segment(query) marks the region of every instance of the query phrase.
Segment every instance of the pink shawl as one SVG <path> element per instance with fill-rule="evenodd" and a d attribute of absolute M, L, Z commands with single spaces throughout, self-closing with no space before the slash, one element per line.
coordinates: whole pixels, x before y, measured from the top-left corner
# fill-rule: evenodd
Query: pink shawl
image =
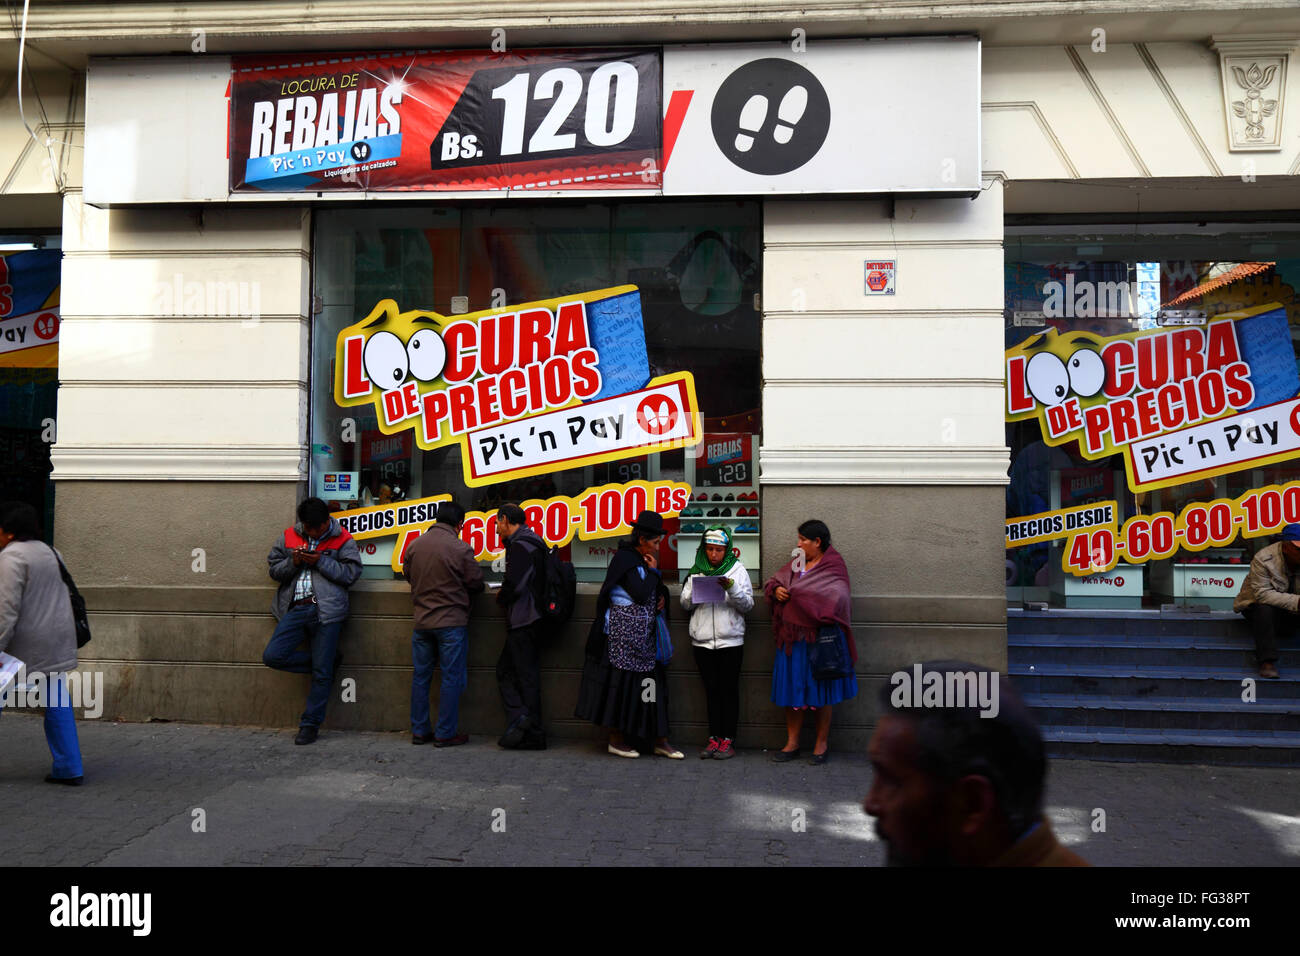
<path fill-rule="evenodd" d="M 772 607 L 774 632 L 777 645 L 789 656 L 794 641 L 812 642 L 816 640 L 819 626 L 833 623 L 843 629 L 853 662 L 857 660 L 856 643 L 853 638 L 849 621 L 851 610 L 851 589 L 846 565 L 841 555 L 832 547 L 825 551 L 820 561 L 810 570 L 801 575 L 794 575 L 792 560 L 775 573 L 764 585 L 764 591 Z M 779 585 L 790 592 L 789 601 L 782 603 L 775 600 L 774 591 Z"/>

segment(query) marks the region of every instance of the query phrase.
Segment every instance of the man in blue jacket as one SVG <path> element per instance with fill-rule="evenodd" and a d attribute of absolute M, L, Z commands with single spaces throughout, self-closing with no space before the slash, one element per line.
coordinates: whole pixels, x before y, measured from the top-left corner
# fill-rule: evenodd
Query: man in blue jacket
<path fill-rule="evenodd" d="M 348 588 L 360 577 L 362 567 L 357 543 L 330 514 L 327 506 L 320 498 L 307 498 L 297 507 L 298 524 L 285 530 L 268 556 L 270 575 L 280 584 L 271 609 L 279 622 L 264 652 L 263 661 L 270 668 L 313 675 L 295 744 L 313 744 L 324 716 L 335 672 L 342 659 L 337 648 L 341 630 L 349 612 Z"/>

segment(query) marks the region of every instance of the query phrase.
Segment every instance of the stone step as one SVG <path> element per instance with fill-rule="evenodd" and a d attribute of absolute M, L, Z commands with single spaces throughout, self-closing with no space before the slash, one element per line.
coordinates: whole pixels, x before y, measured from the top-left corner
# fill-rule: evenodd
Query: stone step
<path fill-rule="evenodd" d="M 1041 728 L 1050 757 L 1126 761 L 1286 766 L 1300 766 L 1300 732 L 1234 731 L 1191 729 L 1144 730 L 1119 726 L 1077 727 L 1046 725 Z"/>
<path fill-rule="evenodd" d="M 1243 667 L 1178 665 L 1071 664 L 1051 663 L 1035 664 L 1014 660 L 1009 662 L 1008 671 L 1021 694 L 1047 694 L 1051 693 L 1085 695 L 1097 699 L 1133 696 L 1147 696 L 1166 699 L 1192 697 L 1240 700 L 1246 678 L 1253 679 L 1257 700 L 1300 701 L 1300 670 L 1283 670 L 1281 678 L 1276 680 L 1259 679 L 1253 668 Z"/>
<path fill-rule="evenodd" d="M 1097 728 L 1117 725 L 1129 730 L 1214 730 L 1234 733 L 1242 730 L 1300 732 L 1300 701 L 1264 701 L 1244 702 L 1239 699 L 1181 698 L 1157 699 L 1140 696 L 1119 696 L 1100 698 L 1071 694 L 1027 694 L 1025 700 L 1041 725 Z"/>
<path fill-rule="evenodd" d="M 1228 642 L 1195 645 L 1190 642 L 1211 639 L 1187 639 L 1184 645 L 1173 642 L 1155 644 L 1138 641 L 1101 641 L 1064 644 L 1010 644 L 1008 650 L 1008 662 L 1033 664 L 1037 667 L 1052 664 L 1128 665 L 1137 668 L 1149 666 L 1195 666 L 1254 669 L 1254 648 Z"/>

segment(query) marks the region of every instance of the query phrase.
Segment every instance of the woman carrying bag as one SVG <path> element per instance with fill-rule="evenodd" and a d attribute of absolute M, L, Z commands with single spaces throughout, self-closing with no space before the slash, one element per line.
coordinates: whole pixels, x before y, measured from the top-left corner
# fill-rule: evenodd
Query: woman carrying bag
<path fill-rule="evenodd" d="M 689 628 L 695 659 L 705 686 L 710 737 L 700 756 L 704 759 L 729 759 L 735 755 L 734 745 L 739 715 L 739 688 L 745 629 L 744 614 L 754 607 L 753 591 L 748 572 L 733 550 L 730 532 L 721 524 L 705 531 L 680 596 L 681 607 L 691 613 Z M 723 602 L 695 603 L 694 582 L 696 574 L 717 578 L 722 588 Z"/>
<path fill-rule="evenodd" d="M 608 753 L 621 757 L 639 758 L 638 750 L 626 742 L 626 736 L 655 740 L 654 753 L 673 759 L 685 757 L 669 743 L 667 663 L 672 654 L 662 613 L 666 611 L 667 591 L 657 566 L 658 551 L 664 532 L 662 515 L 642 510 L 632 527 L 630 538 L 620 544 L 609 567 L 597 601 L 595 617 L 588 638 L 583 675 L 575 715 L 609 729 Z"/>
<path fill-rule="evenodd" d="M 77 668 L 77 628 L 68 587 L 64 580 L 57 553 L 40 539 L 35 509 L 26 503 L 10 502 L 0 508 L 0 649 L 22 661 L 28 678 L 39 673 L 47 678 L 44 729 L 53 760 L 52 771 L 45 782 L 80 786 L 83 781 L 83 768 L 73 708 L 68 694 L 65 673 Z"/>
<path fill-rule="evenodd" d="M 822 521 L 811 520 L 798 526 L 798 553 L 765 583 L 764 590 L 772 607 L 776 649 L 772 687 L 772 701 L 786 709 L 787 741 L 784 748 L 771 756 L 777 762 L 787 762 L 800 756 L 799 738 L 806 710 L 817 711 L 817 736 L 811 764 L 823 765 L 829 757 L 828 742 L 832 706 L 857 695 L 856 650 L 850 627 L 851 591 L 847 568 L 841 555 L 830 546 L 830 531 Z"/>

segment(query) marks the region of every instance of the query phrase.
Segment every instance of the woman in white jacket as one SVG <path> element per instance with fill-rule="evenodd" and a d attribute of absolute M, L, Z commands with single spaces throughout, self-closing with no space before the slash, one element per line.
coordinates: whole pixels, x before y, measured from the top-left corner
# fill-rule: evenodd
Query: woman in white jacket
<path fill-rule="evenodd" d="M 744 614 L 754 607 L 753 592 L 749 574 L 733 549 L 730 532 L 719 524 L 706 530 L 697 551 L 697 555 L 680 595 L 681 607 L 690 613 L 689 629 L 694 654 L 706 691 L 710 736 L 700 758 L 728 759 L 735 755 L 734 744 L 739 714 L 739 684 L 745 628 Z M 694 601 L 696 576 L 718 577 L 722 595 L 722 601 Z"/>

